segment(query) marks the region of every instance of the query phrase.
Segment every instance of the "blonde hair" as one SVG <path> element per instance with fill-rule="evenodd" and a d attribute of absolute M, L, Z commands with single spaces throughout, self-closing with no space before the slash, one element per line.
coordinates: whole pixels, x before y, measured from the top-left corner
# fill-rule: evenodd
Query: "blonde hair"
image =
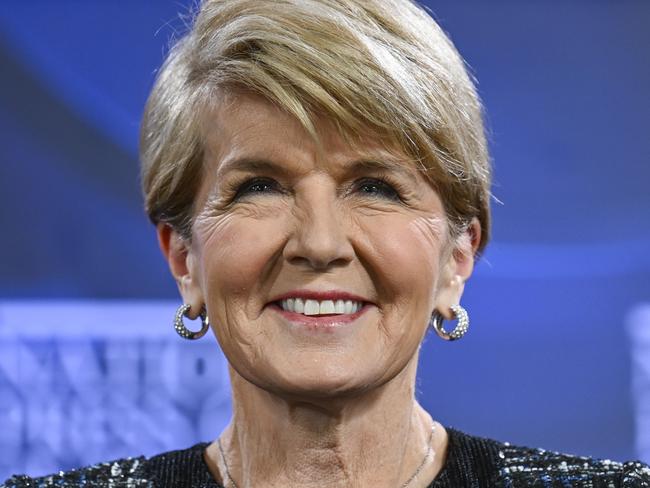
<path fill-rule="evenodd" d="M 333 120 L 347 139 L 368 131 L 392 142 L 413 158 L 442 198 L 453 235 L 461 233 L 475 216 L 480 220 L 482 231 L 479 253 L 489 239 L 491 171 L 483 125 L 481 103 L 462 59 L 443 31 L 423 9 L 409 0 L 204 0 L 196 14 L 191 30 L 172 47 L 149 97 L 142 124 L 140 150 L 145 208 L 153 223 L 166 222 L 188 239 L 191 234 L 193 204 L 201 177 L 202 163 L 201 110 L 231 86 L 260 94 L 295 117 L 312 136 L 316 138 L 315 117 L 323 114 Z"/>

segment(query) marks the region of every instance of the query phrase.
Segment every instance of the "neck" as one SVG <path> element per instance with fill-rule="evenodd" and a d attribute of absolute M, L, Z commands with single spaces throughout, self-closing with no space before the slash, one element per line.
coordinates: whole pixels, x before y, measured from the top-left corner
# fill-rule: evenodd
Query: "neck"
<path fill-rule="evenodd" d="M 348 398 L 308 400 L 288 399 L 257 387 L 231 370 L 233 397 L 233 419 L 221 436 L 222 456 L 217 441 L 206 450 L 206 460 L 211 470 L 226 488 L 234 488 L 231 477 L 238 488 L 259 487 L 338 487 L 365 486 L 399 488 L 409 481 L 408 488 L 426 487 L 442 467 L 446 448 L 446 433 L 414 399 L 416 357 L 398 376 L 374 391 Z"/>

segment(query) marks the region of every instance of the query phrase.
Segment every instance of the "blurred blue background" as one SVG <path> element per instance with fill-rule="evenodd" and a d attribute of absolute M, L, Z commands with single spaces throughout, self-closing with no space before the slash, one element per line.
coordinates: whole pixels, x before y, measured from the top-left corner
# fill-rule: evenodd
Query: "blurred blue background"
<path fill-rule="evenodd" d="M 494 239 L 467 288 L 464 302 L 473 322 L 467 338 L 450 345 L 431 335 L 423 347 L 418 387 L 420 400 L 441 422 L 478 435 L 574 453 L 619 459 L 641 457 L 650 462 L 650 338 L 650 313 L 642 304 L 650 301 L 650 4 L 642 0 L 426 1 L 474 71 L 486 106 L 495 174 Z M 0 478 L 12 472 L 40 473 L 129 454 L 152 453 L 216 436 L 228 417 L 226 366 L 212 337 L 188 346 L 176 338 L 170 323 L 178 294 L 158 250 L 153 229 L 142 211 L 138 180 L 137 133 L 144 102 L 171 38 L 185 30 L 178 12 L 186 12 L 189 2 L 169 1 L 94 2 L 65 0 L 59 2 L 6 0 L 0 3 L 0 354 L 0 452 Z M 187 372 L 185 380 L 174 378 L 170 363 Z"/>

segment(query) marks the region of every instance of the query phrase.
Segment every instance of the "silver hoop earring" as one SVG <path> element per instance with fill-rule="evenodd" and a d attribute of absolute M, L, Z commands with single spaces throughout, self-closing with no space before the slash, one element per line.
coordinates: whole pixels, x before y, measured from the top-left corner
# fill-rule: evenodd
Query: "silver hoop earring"
<path fill-rule="evenodd" d="M 443 327 L 444 319 L 440 313 L 436 311 L 432 314 L 432 326 L 438 335 L 443 339 L 450 341 L 457 340 L 464 336 L 468 329 L 469 323 L 469 317 L 467 312 L 461 305 L 452 305 L 451 308 L 458 322 L 455 328 L 450 332 L 445 331 Z"/>
<path fill-rule="evenodd" d="M 184 324 L 183 317 L 187 317 L 187 312 L 191 309 L 191 304 L 182 304 L 176 311 L 174 319 L 174 327 L 177 333 L 182 337 L 189 340 L 195 340 L 200 338 L 206 333 L 209 328 L 209 320 L 205 308 L 202 309 L 199 316 L 202 324 L 201 330 L 195 332 L 188 329 Z"/>

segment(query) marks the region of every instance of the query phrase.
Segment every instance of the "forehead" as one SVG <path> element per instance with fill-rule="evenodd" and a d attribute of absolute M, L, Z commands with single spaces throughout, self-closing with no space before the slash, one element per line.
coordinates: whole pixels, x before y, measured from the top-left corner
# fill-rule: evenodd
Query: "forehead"
<path fill-rule="evenodd" d="M 314 123 L 318 140 L 313 137 L 293 115 L 288 113 L 261 96 L 247 93 L 227 94 L 207 111 L 202 126 L 206 160 L 218 166 L 218 172 L 227 167 L 229 162 L 245 159 L 252 160 L 273 160 L 285 164 L 309 161 L 318 165 L 327 165 L 329 169 L 344 171 L 352 161 L 372 160 L 388 169 L 399 166 L 401 170 L 416 173 L 416 166 L 404 152 L 371 132 L 351 138 L 342 137 L 342 131 L 332 119 L 325 117 L 317 117 Z"/>

